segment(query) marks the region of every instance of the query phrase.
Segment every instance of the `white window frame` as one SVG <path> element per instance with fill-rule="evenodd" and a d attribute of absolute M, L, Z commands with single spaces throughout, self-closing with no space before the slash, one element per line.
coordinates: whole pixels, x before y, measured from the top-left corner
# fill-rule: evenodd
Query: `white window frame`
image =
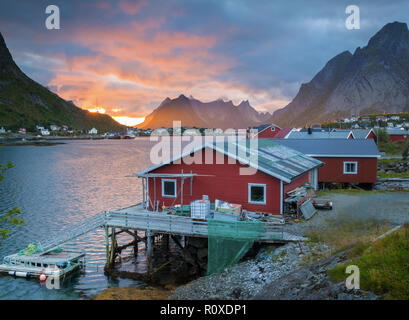
<path fill-rule="evenodd" d="M 253 204 L 258 204 L 265 205 L 266 203 L 266 184 L 249 183 L 248 186 L 248 203 Z M 264 189 L 264 193 L 263 198 L 264 196 L 264 201 L 252 201 L 251 198 L 251 189 L 253 186 L 258 187 L 263 187 Z"/>
<path fill-rule="evenodd" d="M 276 129 L 275 125 L 274 127 L 273 125 L 271 128 L 271 131 L 275 131 Z"/>
<path fill-rule="evenodd" d="M 344 161 L 343 164 L 343 174 L 358 174 L 358 162 L 354 161 Z M 355 171 L 353 172 L 347 172 L 346 169 L 347 164 L 355 164 Z"/>
<path fill-rule="evenodd" d="M 177 196 L 177 180 L 175 179 L 162 179 L 162 197 L 171 198 L 176 198 Z M 164 191 L 165 191 L 165 182 L 173 182 L 175 185 L 175 194 L 173 195 L 166 195 Z"/>

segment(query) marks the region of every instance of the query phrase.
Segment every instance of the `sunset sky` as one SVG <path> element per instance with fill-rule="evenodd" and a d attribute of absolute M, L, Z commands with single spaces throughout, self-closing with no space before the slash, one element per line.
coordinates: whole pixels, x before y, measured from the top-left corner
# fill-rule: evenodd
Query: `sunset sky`
<path fill-rule="evenodd" d="M 184 0 L 150 1 L 146 0 L 134 1 L 127 0 L 113 1 L 84 1 L 0 0 L 0 29 L 15 60 L 25 73 L 67 100 L 73 100 L 78 106 L 87 109 L 104 111 L 122 122 L 134 118 L 133 124 L 141 120 L 167 97 L 173 98 L 183 94 L 205 101 L 215 100 L 220 98 L 238 103 L 242 100 L 249 100 L 251 105 L 261 111 L 272 111 L 287 104 L 296 94 L 301 83 L 309 81 L 330 58 L 345 50 L 353 51 L 359 46 L 364 46 L 372 35 L 388 22 L 397 21 L 407 22 L 409 1 L 326 1 L 320 0 L 298 1 Z M 350 4 L 359 5 L 361 12 L 361 30 L 347 30 L 345 26 L 345 7 Z M 45 26 L 45 8 L 50 4 L 59 5 L 61 17 L 61 30 L 47 30 Z"/>

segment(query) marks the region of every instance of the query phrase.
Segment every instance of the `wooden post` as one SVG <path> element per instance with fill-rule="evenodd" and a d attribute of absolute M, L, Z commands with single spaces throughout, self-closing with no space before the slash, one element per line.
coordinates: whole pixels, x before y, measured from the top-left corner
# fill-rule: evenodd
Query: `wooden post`
<path fill-rule="evenodd" d="M 110 263 L 109 262 L 109 240 L 108 227 L 109 226 L 105 225 L 105 236 L 106 252 L 106 264 Z"/>
<path fill-rule="evenodd" d="M 181 214 L 183 217 L 183 185 L 184 181 L 183 174 L 183 168 L 181 171 L 182 175 L 181 180 Z"/>
<path fill-rule="evenodd" d="M 138 246 L 139 242 L 138 239 L 137 230 L 135 230 L 134 233 L 134 242 L 135 240 L 134 247 L 134 255 L 137 256 L 138 254 Z"/>
<path fill-rule="evenodd" d="M 146 178 L 142 177 L 142 181 L 143 195 L 143 208 L 146 209 L 146 201 L 145 186 L 145 179 Z"/>
<path fill-rule="evenodd" d="M 109 267 L 110 267 L 114 264 L 115 258 L 116 245 L 115 232 L 115 228 L 111 228 L 111 249 L 109 261 Z"/>
<path fill-rule="evenodd" d="M 146 233 L 146 244 L 147 254 L 148 270 L 148 274 L 149 274 L 152 268 L 151 264 L 152 254 L 152 232 L 149 230 L 147 230 Z"/>

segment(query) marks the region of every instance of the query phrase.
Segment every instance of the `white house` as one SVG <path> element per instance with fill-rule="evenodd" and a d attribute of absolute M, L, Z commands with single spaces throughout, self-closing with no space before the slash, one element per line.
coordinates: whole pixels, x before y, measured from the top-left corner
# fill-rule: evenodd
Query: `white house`
<path fill-rule="evenodd" d="M 47 129 L 43 129 L 45 128 L 41 129 L 41 135 L 44 136 L 49 136 L 50 135 L 50 131 Z"/>
<path fill-rule="evenodd" d="M 4 127 L 1 127 L 0 130 L 0 134 L 2 134 L 6 133 L 6 131 Z"/>
<path fill-rule="evenodd" d="M 391 116 L 390 119 L 395 121 L 399 121 L 400 119 L 400 117 L 398 116 Z"/>
<path fill-rule="evenodd" d="M 36 129 L 40 131 L 44 129 L 44 127 L 39 125 L 36 125 Z"/>
<path fill-rule="evenodd" d="M 90 129 L 88 133 L 91 134 L 97 134 L 98 132 L 99 131 L 95 128 L 91 128 L 93 129 Z"/>
<path fill-rule="evenodd" d="M 53 131 L 59 131 L 60 129 L 60 127 L 56 125 L 50 125 L 50 129 Z"/>
<path fill-rule="evenodd" d="M 387 127 L 394 127 L 394 124 L 392 122 L 388 122 L 387 125 Z"/>

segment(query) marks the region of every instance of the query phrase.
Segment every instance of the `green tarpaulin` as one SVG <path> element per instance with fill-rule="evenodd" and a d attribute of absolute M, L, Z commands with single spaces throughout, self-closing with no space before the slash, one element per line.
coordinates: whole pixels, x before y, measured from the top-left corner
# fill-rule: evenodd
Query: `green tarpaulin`
<path fill-rule="evenodd" d="M 208 275 L 222 271 L 226 268 L 236 264 L 247 252 L 252 246 L 255 240 L 262 234 L 264 226 L 264 222 L 254 221 L 232 221 L 209 219 L 208 222 L 208 260 L 207 273 Z"/>

